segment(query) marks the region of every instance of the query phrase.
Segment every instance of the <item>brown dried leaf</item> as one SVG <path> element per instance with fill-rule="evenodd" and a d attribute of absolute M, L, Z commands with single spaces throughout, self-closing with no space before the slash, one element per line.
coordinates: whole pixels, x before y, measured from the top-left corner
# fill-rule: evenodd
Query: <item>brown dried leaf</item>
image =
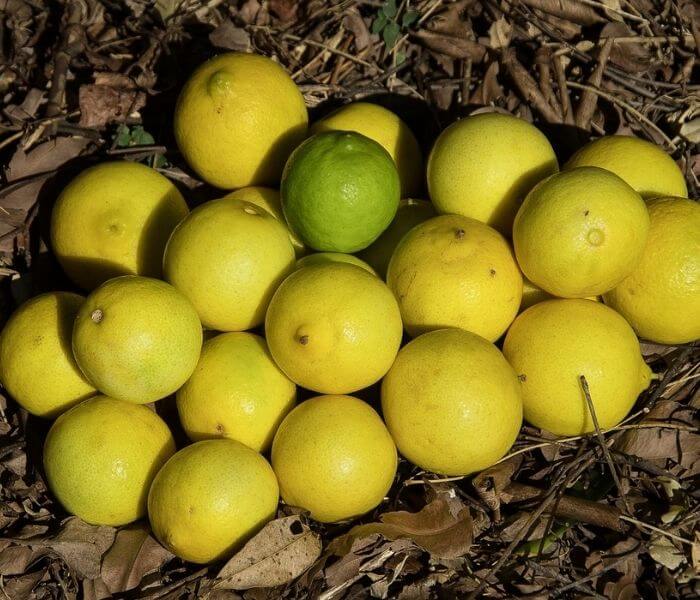
<path fill-rule="evenodd" d="M 248 52 L 251 48 L 251 39 L 249 34 L 245 29 L 238 27 L 229 19 L 224 21 L 213 31 L 209 35 L 210 42 L 216 47 L 239 52 Z"/>
<path fill-rule="evenodd" d="M 0 551 L 0 575 L 5 576 L 19 575 L 24 573 L 33 560 L 34 553 L 30 547 L 12 545 Z"/>
<path fill-rule="evenodd" d="M 21 577 L 15 578 L 5 583 L 2 589 L 6 597 L 12 600 L 24 600 L 32 597 L 32 591 L 36 586 L 47 574 L 46 569 L 28 574 Z"/>
<path fill-rule="evenodd" d="M 301 519 L 298 515 L 294 515 L 275 520 L 269 523 L 226 563 L 217 576 L 216 588 L 240 590 L 258 587 L 272 587 L 286 584 L 300 575 L 314 563 L 321 553 L 321 540 Z"/>
<path fill-rule="evenodd" d="M 700 144 L 700 116 L 686 122 L 680 127 L 679 131 L 679 135 L 685 139 L 689 142 L 693 144 Z"/>
<path fill-rule="evenodd" d="M 646 71 L 652 66 L 653 60 L 653 55 L 648 46 L 638 43 L 628 43 L 613 43 L 610 55 L 610 62 L 629 73 L 638 73 Z M 600 35 L 601 39 L 612 37 L 632 37 L 636 34 L 629 26 L 624 23 L 616 21 L 606 24 L 601 31 Z"/>
<path fill-rule="evenodd" d="M 523 0 L 524 4 L 552 15 L 582 25 L 591 25 L 607 21 L 595 9 L 576 0 Z"/>
<path fill-rule="evenodd" d="M 144 92 L 133 89 L 126 89 L 105 85 L 86 84 L 79 87 L 79 103 L 81 114 L 80 125 L 89 128 L 102 128 L 111 123 L 118 123 L 126 121 L 131 115 L 145 106 L 146 97 Z"/>
<path fill-rule="evenodd" d="M 682 550 L 676 547 L 674 543 L 665 536 L 656 534 L 651 537 L 648 549 L 649 554 L 655 561 L 671 570 L 676 569 L 685 562 L 685 556 Z"/>
<path fill-rule="evenodd" d="M 489 507 L 492 511 L 498 511 L 500 507 L 500 499 L 501 495 L 511 482 L 512 479 L 522 463 L 522 455 L 516 455 L 516 456 L 492 466 L 476 475 L 472 480 L 472 484 L 481 498 Z"/>
<path fill-rule="evenodd" d="M 415 37 L 421 41 L 428 49 L 439 54 L 443 54 L 453 58 L 465 59 L 469 59 L 476 63 L 482 62 L 486 55 L 486 48 L 477 42 L 459 37 L 437 33 L 425 29 L 416 32 Z"/>
<path fill-rule="evenodd" d="M 370 32 L 364 20 L 357 9 L 353 7 L 347 11 L 343 19 L 343 26 L 353 34 L 355 47 L 358 52 L 362 51 L 370 45 L 371 41 L 370 36 Z"/>
<path fill-rule="evenodd" d="M 297 18 L 297 9 L 299 3 L 295 0 L 269 0 L 268 5 L 270 12 L 279 18 L 285 24 L 293 23 Z"/>
<path fill-rule="evenodd" d="M 159 544 L 150 534 L 150 528 L 144 524 L 136 524 L 118 531 L 113 545 L 105 555 L 101 566 L 101 577 L 109 590 L 112 594 L 126 591 L 138 586 L 144 576 L 158 570 L 166 563 L 173 558 L 173 554 Z"/>
<path fill-rule="evenodd" d="M 503 16 L 493 22 L 489 28 L 489 44 L 491 48 L 500 50 L 509 46 L 513 28 L 509 21 Z"/>

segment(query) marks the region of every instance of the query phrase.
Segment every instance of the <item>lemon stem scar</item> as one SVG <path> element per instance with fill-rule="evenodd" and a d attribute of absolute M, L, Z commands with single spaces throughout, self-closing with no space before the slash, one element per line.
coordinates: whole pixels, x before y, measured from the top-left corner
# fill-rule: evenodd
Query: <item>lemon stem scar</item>
<path fill-rule="evenodd" d="M 100 323 L 103 319 L 104 315 L 102 310 L 100 309 L 95 309 L 91 314 L 91 320 L 95 323 Z"/>
<path fill-rule="evenodd" d="M 207 81 L 207 91 L 210 96 L 214 98 L 228 94 L 231 90 L 233 86 L 232 76 L 225 71 L 219 70 L 212 74 Z"/>
<path fill-rule="evenodd" d="M 604 234 L 599 228 L 594 228 L 589 231 L 587 235 L 587 239 L 590 244 L 594 246 L 598 246 L 602 244 L 604 240 Z"/>
<path fill-rule="evenodd" d="M 301 335 L 298 339 L 299 343 L 303 345 L 307 345 L 309 341 L 309 336 L 307 335 Z"/>
<path fill-rule="evenodd" d="M 465 232 L 464 230 L 460 228 L 455 231 L 455 237 L 456 239 L 460 239 L 464 238 L 465 234 Z"/>

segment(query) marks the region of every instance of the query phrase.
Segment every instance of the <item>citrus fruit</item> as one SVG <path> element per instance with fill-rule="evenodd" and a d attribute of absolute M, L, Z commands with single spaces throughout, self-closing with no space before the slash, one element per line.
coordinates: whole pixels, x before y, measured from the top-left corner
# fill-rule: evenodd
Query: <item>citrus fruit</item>
<path fill-rule="evenodd" d="M 434 208 L 431 203 L 423 200 L 409 199 L 402 199 L 400 203 L 395 217 L 387 229 L 380 235 L 378 239 L 365 249 L 359 252 L 358 256 L 369 264 L 381 277 L 385 278 L 391 257 L 396 247 L 405 234 L 416 225 L 436 215 Z"/>
<path fill-rule="evenodd" d="M 316 252 L 308 255 L 297 260 L 296 270 L 314 264 L 324 264 L 330 262 L 342 262 L 355 265 L 366 270 L 376 276 L 374 269 L 364 261 L 351 254 L 331 252 Z"/>
<path fill-rule="evenodd" d="M 286 503 L 310 511 L 311 517 L 322 522 L 333 522 L 362 515 L 377 506 L 391 487 L 397 467 L 397 457 L 395 445 L 379 415 L 366 403 L 352 396 L 327 395 L 315 397 L 300 404 L 283 421 L 273 441 L 272 464 L 278 479 L 282 497 Z"/>
<path fill-rule="evenodd" d="M 676 196 L 687 197 L 688 193 L 683 173 L 673 159 L 653 143 L 631 136 L 614 135 L 602 137 L 584 146 L 572 156 L 564 168 L 569 169 L 584 166 L 600 167 L 613 172 L 645 198 L 652 198 L 658 196 Z"/>
<path fill-rule="evenodd" d="M 13 398 L 30 413 L 42 417 L 53 418 L 74 404 L 96 393 L 95 388 L 87 381 L 75 362 L 71 349 L 71 339 L 73 322 L 84 299 L 81 295 L 65 292 L 53 292 L 38 296 L 24 303 L 13 313 L 0 334 L 0 381 Z"/>
<path fill-rule="evenodd" d="M 528 195 L 516 217 L 513 228 L 513 241 L 518 262 L 525 276 L 539 287 L 555 296 L 581 298 L 598 295 L 608 291 L 630 274 L 641 258 L 648 232 L 649 218 L 644 202 L 638 194 L 620 178 L 612 173 L 596 167 L 580 167 L 554 175 L 535 187 Z"/>
<path fill-rule="evenodd" d="M 205 327 L 221 331 L 238 331 L 250 329 L 261 324 L 271 297 L 277 286 L 294 267 L 295 254 L 286 228 L 266 210 L 243 200 L 225 198 L 208 202 L 195 209 L 174 231 L 167 245 L 164 260 L 164 277 L 192 301 Z"/>
<path fill-rule="evenodd" d="M 555 298 L 555 297 L 540 288 L 525 278 L 523 278 L 523 294 L 519 312 L 523 311 L 535 304 L 543 301 Z M 586 299 L 594 301 L 600 301 L 599 296 L 591 296 L 586 298 Z"/>
<path fill-rule="evenodd" d="M 605 302 L 624 316 L 640 337 L 659 343 L 676 344 L 691 342 L 700 338 L 700 205 L 695 201 L 682 198 L 667 197 L 652 200 L 647 203 L 650 216 L 650 228 L 646 246 L 640 262 L 630 275 L 604 296 Z"/>
<path fill-rule="evenodd" d="M 638 341 L 632 329 L 622 316 L 603 304 L 583 299 L 557 299 L 538 303 L 525 311 L 515 319 L 505 339 L 503 350 L 505 356 L 514 368 L 521 382 L 523 396 L 524 416 L 531 424 L 558 435 L 577 435 L 595 431 L 594 425 L 580 377 L 584 376 L 590 389 L 590 395 L 599 426 L 604 430 L 618 424 L 628 413 L 638 396 L 650 383 L 651 371 L 642 358 Z"/>
<path fill-rule="evenodd" d="M 178 99 L 174 116 L 174 132 L 178 146 L 187 162 L 205 181 L 220 188 L 231 189 L 253 185 L 272 185 L 278 182 L 285 162 L 294 147 L 304 139 L 307 129 L 308 117 L 303 97 L 292 79 L 280 65 L 265 57 L 253 54 L 226 53 L 209 60 L 196 69 L 184 86 Z"/>
<path fill-rule="evenodd" d="M 206 563 L 228 557 L 275 515 L 279 496 L 278 486 L 275 475 L 267 461 L 258 453 L 239 442 L 229 439 L 218 439 L 197 442 L 177 452 L 163 467 L 154 479 L 148 498 L 148 514 L 154 534 L 165 547 L 182 559 L 197 563 Z"/>
<path fill-rule="evenodd" d="M 287 227 L 282 209 L 279 190 L 263 187 L 250 186 L 250 187 L 241 188 L 229 193 L 224 197 L 250 202 L 266 210 Z M 289 230 L 289 235 L 297 257 L 303 256 L 306 250 L 303 244 L 296 235 Z"/>
<path fill-rule="evenodd" d="M 520 203 L 532 187 L 542 179 L 558 170 L 557 159 L 547 138 L 534 125 L 513 116 L 497 113 L 484 113 L 465 118 L 454 123 L 442 132 L 436 141 L 430 154 L 427 167 L 427 177 L 429 196 L 439 213 L 453 213 L 473 218 L 491 225 L 505 235 L 510 235 L 511 225 Z"/>
<path fill-rule="evenodd" d="M 71 513 L 92 524 L 119 526 L 132 522 L 146 515 L 146 503 L 149 487 L 158 470 L 175 451 L 175 442 L 165 422 L 150 408 L 103 396 L 96 396 L 81 403 L 60 416 L 53 424 L 45 441 L 43 461 L 49 486 L 62 505 Z"/>
<path fill-rule="evenodd" d="M 366 387 L 378 381 L 390 367 L 397 353 L 402 337 L 401 317 L 397 303 L 390 290 L 381 280 L 364 269 L 347 263 L 333 262 L 308 266 L 291 274 L 277 290 L 269 306 L 265 324 L 266 336 L 272 356 L 289 378 L 305 388 L 322 393 L 349 393 Z"/>
<path fill-rule="evenodd" d="M 204 343 L 200 359 L 192 376 L 177 393 L 177 407 L 181 423 L 189 438 L 195 441 L 208 438 L 225 437 L 237 440 L 257 451 L 266 451 L 280 422 L 294 405 L 296 397 L 296 386 L 277 367 L 269 353 L 266 342 L 262 337 L 246 332 L 223 333 Z"/>
<path fill-rule="evenodd" d="M 478 334 L 492 341 L 501 336 L 517 313 L 522 293 L 522 278 L 508 243 L 496 230 L 474 219 L 458 215 L 442 215 L 425 221 L 409 231 L 398 244 L 388 267 L 387 283 L 398 299 L 404 326 L 409 334 L 414 337 L 427 331 L 447 327 L 458 327 Z"/>
<path fill-rule="evenodd" d="M 424 169 L 422 154 L 416 138 L 404 121 L 391 111 L 379 105 L 365 102 L 353 102 L 338 109 L 311 126 L 310 132 L 313 134 L 325 131 L 353 131 L 363 135 L 377 142 L 390 154 L 396 165 L 399 174 L 402 198 L 421 192 Z"/>
<path fill-rule="evenodd" d="M 56 256 L 67 275 L 82 288 L 90 290 L 112 277 L 128 274 L 161 277 L 163 251 L 171 231 L 188 213 L 187 205 L 177 188 L 160 173 L 142 164 L 124 161 L 103 163 L 84 170 L 65 187 L 59 196 L 53 209 L 51 221 L 51 243 Z"/>
<path fill-rule="evenodd" d="M 195 310 L 189 301 L 170 285 L 160 280 L 136 276 L 122 276 L 106 282 L 90 294 L 78 312 L 74 325 L 72 345 L 76 361 L 87 378 L 100 391 L 112 397 L 137 403 L 145 403 L 158 400 L 176 391 L 191 375 L 198 361 L 202 343 L 202 329 Z"/>
<path fill-rule="evenodd" d="M 301 144 L 289 158 L 282 176 L 281 195 L 284 214 L 291 229 L 308 246 L 318 251 L 355 252 L 368 246 L 387 228 L 396 213 L 400 195 L 399 177 L 393 160 L 380 144 L 362 135 L 351 132 L 325 132 L 314 135 Z"/>
<path fill-rule="evenodd" d="M 522 400 L 517 375 L 496 347 L 481 336 L 458 329 L 440 329 L 420 335 L 401 349 L 394 364 L 382 382 L 382 411 L 389 430 L 401 454 L 422 469 L 446 475 L 465 475 L 482 470 L 492 465 L 505 455 L 517 437 L 522 421 Z"/>

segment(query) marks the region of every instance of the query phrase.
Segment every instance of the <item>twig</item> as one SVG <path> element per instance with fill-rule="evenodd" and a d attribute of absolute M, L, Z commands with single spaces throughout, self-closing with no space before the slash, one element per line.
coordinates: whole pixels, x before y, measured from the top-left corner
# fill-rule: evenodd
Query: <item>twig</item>
<path fill-rule="evenodd" d="M 528 72 L 518 60 L 513 49 L 507 49 L 502 53 L 501 61 L 508 71 L 511 77 L 521 93 L 549 123 L 558 123 L 562 121 L 554 109 L 550 106 L 535 82 Z"/>
<path fill-rule="evenodd" d="M 650 524 L 646 523 L 625 515 L 621 515 L 620 518 L 621 520 L 626 521 L 635 525 L 639 527 L 646 528 L 684 544 L 688 545 L 693 546 L 694 542 L 680 536 L 668 532 Z"/>
<path fill-rule="evenodd" d="M 537 51 L 535 61 L 538 68 L 538 79 L 539 87 L 545 99 L 549 105 L 560 113 L 561 109 L 554 95 L 551 78 L 551 72 L 550 68 L 552 57 L 552 52 L 548 47 L 542 46 Z M 558 117 L 561 119 L 561 113 Z"/>
<path fill-rule="evenodd" d="M 589 90 L 584 90 L 577 109 L 575 121 L 577 126 L 588 131 L 591 129 L 591 121 L 597 106 L 598 96 Z M 613 43 L 610 39 L 606 39 L 599 52 L 598 63 L 588 81 L 589 85 L 595 88 L 599 87 L 601 83 L 604 70 L 610 55 Z"/>
<path fill-rule="evenodd" d="M 556 55 L 553 60 L 559 93 L 559 98 L 562 109 L 562 117 L 565 124 L 574 125 L 575 122 L 570 97 L 568 89 L 563 59 L 562 55 Z"/>
<path fill-rule="evenodd" d="M 624 562 L 627 561 L 631 553 L 635 551 L 639 548 L 639 543 L 636 548 L 626 554 L 617 560 L 607 565 L 603 565 L 601 570 L 596 570 L 587 576 L 570 583 L 554 591 L 552 595 L 555 596 L 559 596 L 564 592 L 583 584 L 593 581 L 601 576 L 602 573 L 613 569 Z"/>

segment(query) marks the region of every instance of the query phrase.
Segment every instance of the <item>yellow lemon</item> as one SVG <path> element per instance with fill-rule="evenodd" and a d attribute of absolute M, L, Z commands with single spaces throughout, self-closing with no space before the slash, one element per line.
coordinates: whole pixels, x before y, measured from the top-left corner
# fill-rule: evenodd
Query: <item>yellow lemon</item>
<path fill-rule="evenodd" d="M 188 213 L 187 205 L 177 188 L 160 173 L 142 164 L 124 161 L 103 163 L 87 169 L 72 180 L 60 194 L 53 209 L 51 221 L 51 241 L 54 252 L 64 270 L 73 281 L 86 290 L 90 290 L 112 277 L 128 274 L 161 277 L 163 252 L 170 233 Z"/>
<path fill-rule="evenodd" d="M 374 243 L 358 253 L 359 257 L 368 263 L 382 278 L 386 277 L 389 262 L 396 247 L 406 233 L 420 223 L 436 215 L 434 208 L 431 203 L 423 200 L 409 199 L 402 199 L 393 221 Z"/>
<path fill-rule="evenodd" d="M 420 192 L 423 182 L 423 158 L 418 142 L 409 127 L 393 112 L 379 105 L 365 102 L 353 102 L 338 109 L 311 126 L 311 134 L 327 131 L 355 131 L 379 143 L 390 155 L 396 164 L 401 184 L 401 196 L 406 197 Z"/>
<path fill-rule="evenodd" d="M 697 201 L 680 198 L 668 197 L 649 201 L 650 227 L 649 236 L 641 261 L 630 275 L 604 296 L 605 302 L 624 316 L 640 337 L 659 343 L 676 344 L 691 342 L 700 338 L 700 206 Z"/>
<path fill-rule="evenodd" d="M 167 462 L 154 479 L 148 498 L 148 514 L 154 534 L 165 547 L 184 560 L 199 563 L 206 563 L 229 557 L 276 514 L 279 495 L 278 486 L 275 475 L 267 461 L 258 453 L 237 441 L 229 439 L 202 440 L 179 451 Z"/>
<path fill-rule="evenodd" d="M 280 194 L 278 190 L 271 188 L 251 186 L 236 190 L 227 194 L 224 198 L 231 198 L 250 202 L 266 210 L 271 214 L 286 227 L 286 222 L 281 205 Z M 292 231 L 288 229 L 289 235 L 297 257 L 303 256 L 306 251 L 304 244 Z"/>
<path fill-rule="evenodd" d="M 24 303 L 13 313 L 0 334 L 0 381 L 14 399 L 31 414 L 51 418 L 56 416 L 78 402 L 87 398 L 96 392 L 95 388 L 87 381 L 75 362 L 71 348 L 72 325 L 84 298 L 77 294 L 62 292 L 53 292 L 38 296 Z"/>
<path fill-rule="evenodd" d="M 205 327 L 221 331 L 240 331 L 250 329 L 262 324 L 270 298 L 281 281 L 294 267 L 295 255 L 287 229 L 267 211 L 249 202 L 237 199 L 225 198 L 208 202 L 195 209 L 174 231 L 167 245 L 164 260 L 165 278 L 192 301 Z"/>
<path fill-rule="evenodd" d="M 474 332 L 492 341 L 500 337 L 517 314 L 522 294 L 522 276 L 507 242 L 496 230 L 476 220 L 458 215 L 442 215 L 428 220 L 413 228 L 399 243 L 389 264 L 387 283 L 398 299 L 405 328 L 414 337 L 429 330 L 456 327 Z"/>
<path fill-rule="evenodd" d="M 594 167 L 581 167 L 562 172 L 547 179 L 532 190 L 517 213 L 513 228 L 513 241 L 518 262 L 525 276 L 539 287 L 555 296 L 584 298 L 601 294 L 610 290 L 631 273 L 641 258 L 649 229 L 649 215 L 641 197 L 619 177 L 608 171 Z"/>
<path fill-rule="evenodd" d="M 274 439 L 272 450 L 272 465 L 278 478 L 282 497 L 286 503 L 309 510 L 312 518 L 322 522 L 332 522 L 351 518 L 364 514 L 378 505 L 391 487 L 397 467 L 396 449 L 390 435 L 378 414 L 366 403 L 352 396 L 329 395 L 312 398 L 299 405 L 283 421 Z"/>
<path fill-rule="evenodd" d="M 315 264 L 324 264 L 330 262 L 342 262 L 352 264 L 364 269 L 376 276 L 376 273 L 372 267 L 364 261 L 357 257 L 351 254 L 332 252 L 316 252 L 308 255 L 297 260 L 296 265 L 296 269 L 298 269 Z"/>
<path fill-rule="evenodd" d="M 583 299 L 558 299 L 541 302 L 528 309 L 516 318 L 505 339 L 503 350 L 505 356 L 514 368 L 522 384 L 524 416 L 531 424 L 558 435 L 577 435 L 594 431 L 594 425 L 580 378 L 584 375 L 590 389 L 590 395 L 600 429 L 607 429 L 619 423 L 628 413 L 638 396 L 650 383 L 651 371 L 642 358 L 638 341 L 630 325 L 616 312 L 603 304 Z"/>
<path fill-rule="evenodd" d="M 158 400 L 176 391 L 191 375 L 198 361 L 202 343 L 202 326 L 191 303 L 174 288 L 163 281 L 137 276 L 122 276 L 108 281 L 91 293 L 79 310 L 74 324 L 72 345 L 76 361 L 90 382 L 102 392 L 112 397 L 137 403 L 146 403 Z"/>
<path fill-rule="evenodd" d="M 438 137 L 430 154 L 427 167 L 427 178 L 430 197 L 438 212 L 460 214 L 489 224 L 505 235 L 510 235 L 513 219 L 523 198 L 536 183 L 559 170 L 557 160 L 548 139 L 533 125 L 514 116 L 496 113 L 486 113 L 468 117 L 452 124 Z"/>
<path fill-rule="evenodd" d="M 348 393 L 364 388 L 378 381 L 389 369 L 398 351 L 402 336 L 401 318 L 398 306 L 390 290 L 381 280 L 364 269 L 347 263 L 333 262 L 308 266 L 293 273 L 279 287 L 270 304 L 265 321 L 266 336 L 273 358 L 290 379 L 308 389 L 322 393 Z"/>
<path fill-rule="evenodd" d="M 253 185 L 273 185 L 278 183 L 285 162 L 290 153 L 306 136 L 308 117 L 303 97 L 292 79 L 282 67 L 268 58 L 256 54 L 227 53 L 208 60 L 195 71 L 184 86 L 175 107 L 174 130 L 177 143 L 186 161 L 205 181 L 220 188 L 231 189 Z"/>
<path fill-rule="evenodd" d="M 146 515 L 146 502 L 150 485 L 158 470 L 175 451 L 175 443 L 168 427 L 156 413 L 147 407 L 103 396 L 97 396 L 81 403 L 60 416 L 52 426 L 45 441 L 43 459 L 49 486 L 62 505 L 69 511 L 89 523 L 103 525 L 120 526 L 134 521 Z"/>
<path fill-rule="evenodd" d="M 446 475 L 465 475 L 482 470 L 492 465 L 505 455 L 517 437 L 522 421 L 522 401 L 519 383 L 515 372 L 495 346 L 477 334 L 457 329 L 441 329 L 421 335 L 401 349 L 394 364 L 382 382 L 382 409 L 388 428 L 400 452 L 409 460 L 423 469 Z"/>
<path fill-rule="evenodd" d="M 676 196 L 687 197 L 688 193 L 683 173 L 673 159 L 653 143 L 631 136 L 614 135 L 602 137 L 584 146 L 572 156 L 564 168 L 569 169 L 584 166 L 600 167 L 613 172 L 645 198 L 652 198 L 658 196 Z"/>
<path fill-rule="evenodd" d="M 177 393 L 177 407 L 181 423 L 189 438 L 196 441 L 208 438 L 225 437 L 237 440 L 257 451 L 267 451 L 278 425 L 296 402 L 296 386 L 280 370 L 273 361 L 263 337 L 244 332 L 222 333 L 204 343 L 200 359 L 192 376 Z"/>
<path fill-rule="evenodd" d="M 523 294 L 519 312 L 521 312 L 533 305 L 537 303 L 555 298 L 556 297 L 543 290 L 531 282 L 527 278 L 523 278 Z M 594 301 L 600 301 L 599 296 L 591 296 L 586 298 L 586 299 Z"/>

